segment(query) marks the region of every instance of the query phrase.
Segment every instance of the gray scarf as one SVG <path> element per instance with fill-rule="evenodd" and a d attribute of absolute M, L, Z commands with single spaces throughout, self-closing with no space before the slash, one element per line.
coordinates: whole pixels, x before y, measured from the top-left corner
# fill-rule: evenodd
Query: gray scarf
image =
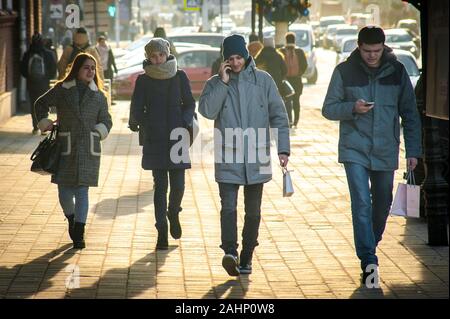
<path fill-rule="evenodd" d="M 144 67 L 145 72 L 149 77 L 160 80 L 167 79 L 171 78 L 175 76 L 177 72 L 177 61 L 175 57 L 171 56 L 170 60 L 168 60 L 164 63 L 159 65 L 155 65 L 149 64 Z"/>

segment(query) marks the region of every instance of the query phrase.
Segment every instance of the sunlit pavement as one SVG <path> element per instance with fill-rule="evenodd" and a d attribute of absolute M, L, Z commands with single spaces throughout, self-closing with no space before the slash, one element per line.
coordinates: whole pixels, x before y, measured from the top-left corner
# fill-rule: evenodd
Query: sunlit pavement
<path fill-rule="evenodd" d="M 202 163 L 195 163 L 186 176 L 186 189 L 181 216 L 184 236 L 179 240 L 169 239 L 170 249 L 164 252 L 155 251 L 156 233 L 153 209 L 153 185 L 151 172 L 141 170 L 141 148 L 138 144 L 138 136 L 127 128 L 129 101 L 118 101 L 112 108 L 114 126 L 108 139 L 104 142 L 99 187 L 90 189 L 90 207 L 86 236 L 87 248 L 81 251 L 72 250 L 65 219 L 58 203 L 56 186 L 49 182 L 50 178 L 30 172 L 30 155 L 42 136 L 32 136 L 29 116 L 19 114 L 0 126 L 0 297 L 9 298 L 344 298 L 448 298 L 448 247 L 431 247 L 427 245 L 427 224 L 423 221 L 390 216 L 385 234 L 378 250 L 381 282 L 380 290 L 360 286 L 359 262 L 354 251 L 349 195 L 343 167 L 337 163 L 338 124 L 325 120 L 320 114 L 320 104 L 308 104 L 315 86 L 306 86 L 299 128 L 293 132 L 291 141 L 292 153 L 289 163 L 296 193 L 290 198 L 282 198 L 282 174 L 277 165 L 273 165 L 274 178 L 264 188 L 259 244 L 253 260 L 253 274 L 230 278 L 221 266 L 219 197 L 210 154 L 205 153 Z M 212 122 L 201 118 L 200 123 L 205 143 L 211 139 Z M 243 224 L 243 200 L 241 191 L 238 211 L 239 235 Z M 396 183 L 401 180 L 405 162 L 401 160 L 402 168 L 396 172 Z"/>

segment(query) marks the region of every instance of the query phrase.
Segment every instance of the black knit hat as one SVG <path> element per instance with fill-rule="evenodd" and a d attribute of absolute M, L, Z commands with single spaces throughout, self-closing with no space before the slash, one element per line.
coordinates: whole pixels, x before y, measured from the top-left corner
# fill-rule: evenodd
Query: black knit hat
<path fill-rule="evenodd" d="M 223 53 L 222 53 L 224 60 L 227 60 L 230 56 L 234 55 L 238 55 L 245 59 L 246 61 L 249 56 L 249 53 L 246 46 L 245 40 L 242 36 L 235 34 L 232 35 L 227 37 L 223 40 Z"/>

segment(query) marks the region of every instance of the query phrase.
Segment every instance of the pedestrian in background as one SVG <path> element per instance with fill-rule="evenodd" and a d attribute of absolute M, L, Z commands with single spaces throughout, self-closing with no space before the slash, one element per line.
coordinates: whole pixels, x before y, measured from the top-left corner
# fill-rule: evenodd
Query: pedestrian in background
<path fill-rule="evenodd" d="M 101 141 L 107 137 L 112 126 L 111 116 L 108 111 L 107 99 L 102 89 L 102 82 L 98 75 L 98 68 L 96 60 L 93 56 L 85 53 L 80 53 L 76 57 L 64 79 L 60 81 L 51 89 L 39 98 L 35 104 L 36 116 L 39 121 L 38 125 L 41 131 L 47 131 L 52 129 L 53 121 L 48 119 L 49 107 L 55 105 L 57 114 L 58 133 L 57 137 L 60 148 L 60 158 L 57 173 L 52 175 L 51 182 L 58 185 L 59 202 L 68 221 L 69 233 L 74 248 L 79 249 L 85 248 L 84 235 L 89 206 L 89 200 L 88 196 L 89 188 L 98 186 L 98 181 L 101 151 Z"/>
<path fill-rule="evenodd" d="M 170 52 L 170 45 L 167 40 L 160 38 L 153 38 L 145 47 L 146 60 L 144 62 L 145 73 L 138 76 L 131 101 L 129 127 L 134 131 L 142 131 L 143 146 L 142 169 L 152 171 L 154 182 L 154 204 L 156 227 L 158 234 L 156 249 L 161 250 L 168 250 L 168 219 L 170 223 L 170 234 L 174 239 L 178 239 L 183 235 L 179 217 L 185 186 L 185 170 L 191 168 L 188 151 L 189 145 L 181 149 L 181 161 L 174 159 L 170 153 L 174 145 L 180 143 L 180 139 L 172 140 L 171 133 L 176 129 L 187 128 L 192 126 L 195 107 L 195 101 L 192 95 L 189 79 L 184 71 L 178 69 L 176 58 Z M 169 202 L 167 204 L 167 195 L 170 180 Z"/>
<path fill-rule="evenodd" d="M 306 57 L 304 52 L 301 48 L 297 47 L 295 43 L 296 39 L 296 35 L 292 32 L 288 32 L 285 36 L 286 44 L 280 51 L 284 55 L 285 61 L 287 68 L 287 79 L 294 89 L 295 93 L 293 100 L 294 119 L 292 121 L 292 112 L 288 112 L 289 119 L 292 126 L 297 127 L 298 122 L 300 117 L 300 97 L 302 93 L 303 89 L 302 76 L 307 68 L 307 62 Z"/>
<path fill-rule="evenodd" d="M 262 153 L 270 155 L 270 137 L 269 128 L 276 128 L 278 132 L 278 153 L 280 165 L 286 167 L 290 153 L 288 120 L 284 106 L 273 79 L 270 75 L 257 69 L 253 60 L 248 51 L 243 37 L 235 34 L 223 39 L 223 62 L 220 67 L 219 73 L 208 80 L 199 100 L 199 111 L 205 117 L 215 121 L 214 125 L 215 129 L 214 136 L 216 148 L 215 179 L 218 184 L 221 201 L 220 221 L 221 225 L 221 247 L 224 252 L 222 265 L 230 276 L 237 276 L 241 274 L 250 274 L 252 270 L 252 258 L 255 247 L 258 246 L 258 235 L 261 216 L 261 205 L 263 189 L 263 185 L 271 179 L 270 156 L 266 160 L 258 156 L 252 161 L 250 154 Z M 238 258 L 237 225 L 237 208 L 238 194 L 240 186 L 244 186 L 245 219 L 242 234 L 242 250 Z M 241 128 L 242 131 L 253 130 L 255 141 L 248 140 L 249 149 L 243 149 L 238 142 L 243 135 L 232 139 L 232 143 L 226 144 L 226 130 Z M 243 154 L 243 161 L 238 160 L 238 153 Z M 227 158 L 237 159 L 231 163 Z"/>
<path fill-rule="evenodd" d="M 103 80 L 103 70 L 101 64 L 101 60 L 95 48 L 90 43 L 88 34 L 85 28 L 78 28 L 73 35 L 73 39 L 72 44 L 65 47 L 58 63 L 58 71 L 59 73 L 58 78 L 61 79 L 65 78 L 66 73 L 77 55 L 84 52 L 90 54 L 95 58 L 97 64 L 98 72 L 100 73 L 96 74 Z"/>
<path fill-rule="evenodd" d="M 247 46 L 249 53 L 254 59 L 263 48 L 264 46 L 259 40 L 258 36 L 254 33 L 251 33 L 249 37 L 249 43 Z"/>
<path fill-rule="evenodd" d="M 29 95 L 30 109 L 30 114 L 32 118 L 32 126 L 33 124 L 32 134 L 39 134 L 38 122 L 34 114 L 34 104 L 39 96 L 45 93 L 50 87 L 50 80 L 56 77 L 56 60 L 52 52 L 45 48 L 43 39 L 40 33 L 35 33 L 32 38 L 30 46 L 22 58 L 20 68 L 22 76 L 26 79 L 28 95 Z"/>
<path fill-rule="evenodd" d="M 96 50 L 99 56 L 103 71 L 104 79 L 109 79 L 112 85 L 114 74 L 118 72 L 114 57 L 112 48 L 108 44 L 104 35 L 100 35 L 97 40 Z"/>
<path fill-rule="evenodd" d="M 380 27 L 368 26 L 361 29 L 358 35 L 358 48 L 353 51 L 347 60 L 336 67 L 332 75 L 322 110 L 323 116 L 330 120 L 340 121 L 339 154 L 338 161 L 344 164 L 350 193 L 355 246 L 357 255 L 361 262 L 362 276 L 362 284 L 366 284 L 369 276 L 374 278 L 373 284 L 377 286 L 378 270 L 378 260 L 376 249 L 383 236 L 392 200 L 394 173 L 398 167 L 400 135 L 400 117 L 402 122 L 406 153 L 407 166 L 408 170 L 414 170 L 417 164 L 417 159 L 422 157 L 421 136 L 421 125 L 412 84 L 404 66 L 397 59 L 390 48 L 384 45 L 385 39 L 384 31 Z"/>
<path fill-rule="evenodd" d="M 282 54 L 276 50 L 275 45 L 275 41 L 273 37 L 266 37 L 263 42 L 264 46 L 258 54 L 256 55 L 255 60 L 256 65 L 258 68 L 267 72 L 271 75 L 275 82 L 279 91 L 280 89 L 282 80 L 286 78 L 287 72 L 287 67 Z"/>
<path fill-rule="evenodd" d="M 156 27 L 155 31 L 154 32 L 154 37 L 157 38 L 162 38 L 169 42 L 170 46 L 170 54 L 171 54 L 175 57 L 177 57 L 178 53 L 177 54 L 176 48 L 173 43 L 173 42 L 168 39 L 167 36 L 165 29 L 162 27 Z"/>

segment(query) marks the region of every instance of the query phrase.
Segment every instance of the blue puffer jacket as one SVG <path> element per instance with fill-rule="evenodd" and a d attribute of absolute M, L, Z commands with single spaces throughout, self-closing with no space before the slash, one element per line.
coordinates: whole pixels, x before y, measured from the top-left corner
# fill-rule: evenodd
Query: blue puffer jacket
<path fill-rule="evenodd" d="M 390 48 L 386 47 L 383 54 L 380 67 L 377 72 L 372 72 L 366 65 L 362 59 L 357 48 L 347 60 L 336 67 L 333 73 L 323 107 L 322 113 L 327 119 L 340 121 L 339 155 L 338 159 L 340 163 L 349 162 L 358 163 L 371 170 L 389 171 L 396 170 L 398 166 L 400 135 L 400 123 L 399 119 L 401 116 L 407 158 L 422 158 L 421 135 L 421 125 L 412 84 L 404 67 L 397 59 Z M 376 102 L 374 108 L 365 114 L 351 113 L 357 99 Z"/>

